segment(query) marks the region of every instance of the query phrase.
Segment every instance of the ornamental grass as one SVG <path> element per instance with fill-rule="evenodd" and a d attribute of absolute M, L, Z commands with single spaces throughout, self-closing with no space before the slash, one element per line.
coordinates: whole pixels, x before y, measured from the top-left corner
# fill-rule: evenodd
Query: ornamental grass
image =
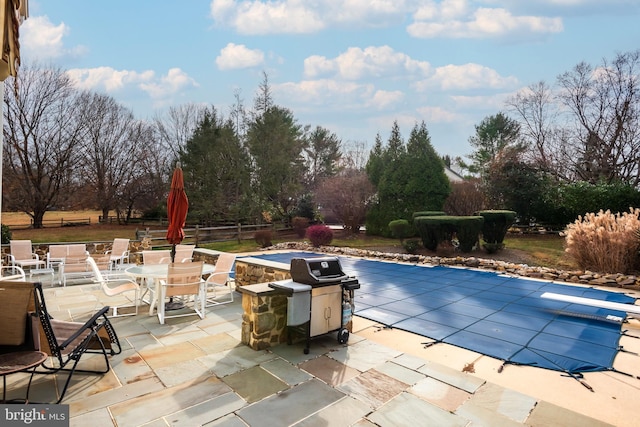
<path fill-rule="evenodd" d="M 608 209 L 605 213 L 601 209 L 597 214 L 589 213 L 583 217 L 579 216 L 574 223 L 568 225 L 566 236 L 566 253 L 572 257 L 581 269 L 605 273 L 629 273 L 637 266 L 638 254 L 640 247 L 639 233 L 640 229 L 640 208 L 630 208 L 629 212 L 612 214 Z"/>

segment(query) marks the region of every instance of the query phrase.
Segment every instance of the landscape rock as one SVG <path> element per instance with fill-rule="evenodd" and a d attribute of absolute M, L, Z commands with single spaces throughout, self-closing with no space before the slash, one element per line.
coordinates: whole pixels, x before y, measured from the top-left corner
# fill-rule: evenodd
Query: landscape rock
<path fill-rule="evenodd" d="M 418 264 L 457 266 L 491 270 L 516 275 L 522 277 L 537 278 L 560 282 L 587 284 L 594 286 L 636 288 L 640 289 L 640 279 L 634 275 L 612 274 L 603 274 L 587 271 L 565 271 L 552 268 L 531 266 L 524 264 L 516 264 L 503 261 L 473 257 L 463 257 L 459 256 L 451 257 L 429 256 L 383 252 L 360 249 L 329 246 L 314 247 L 307 243 L 301 242 L 287 242 L 278 244 L 262 250 L 283 250 L 281 249 L 319 252 L 336 255 L 344 255 Z"/>

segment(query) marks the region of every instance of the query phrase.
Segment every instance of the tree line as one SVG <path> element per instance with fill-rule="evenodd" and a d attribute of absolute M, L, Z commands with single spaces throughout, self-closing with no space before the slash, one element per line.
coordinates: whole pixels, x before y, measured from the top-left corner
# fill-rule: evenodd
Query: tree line
<path fill-rule="evenodd" d="M 185 173 L 185 187 L 190 200 L 189 223 L 259 222 L 290 219 L 293 215 L 314 217 L 316 210 L 312 200 L 327 177 L 350 173 L 362 152 L 362 144 L 345 145 L 335 134 L 324 128 L 299 125 L 291 111 L 274 103 L 266 73 L 255 97 L 253 110 L 245 108 L 239 94 L 235 93 L 236 103 L 226 117 L 217 107 L 188 104 L 169 108 L 165 114 L 149 120 L 136 119 L 132 112 L 107 95 L 76 88 L 63 69 L 33 64 L 22 68 L 13 88 L 5 91 L 3 178 L 3 205 L 6 210 L 24 212 L 31 216 L 35 228 L 40 228 L 45 213 L 50 210 L 93 208 L 101 210 L 105 219 L 113 210 L 124 223 L 137 214 L 163 216 L 172 170 L 179 160 Z"/>
<path fill-rule="evenodd" d="M 470 176 L 477 178 L 455 189 L 476 200 L 474 208 L 481 204 L 517 211 L 520 222 L 550 224 L 561 228 L 581 215 L 608 209 L 615 213 L 628 211 L 630 207 L 640 206 L 640 65 L 640 50 L 615 54 L 614 60 L 603 59 L 601 63 L 595 66 L 582 62 L 557 77 L 555 84 L 539 81 L 507 100 L 504 111 L 485 118 L 476 128 L 476 134 L 468 139 L 473 151 L 468 157 L 468 163 L 458 157 L 454 162 Z"/>
<path fill-rule="evenodd" d="M 291 110 L 274 102 L 268 76 L 265 72 L 249 109 L 237 91 L 234 104 L 226 113 L 212 106 L 190 104 L 175 106 L 150 120 L 136 119 L 132 112 L 107 95 L 76 88 L 63 70 L 36 64 L 23 67 L 13 87 L 5 91 L 3 206 L 7 209 L 31 214 L 35 228 L 40 226 L 46 210 L 90 208 L 101 209 L 105 217 L 113 210 L 123 222 L 140 213 L 150 216 L 162 216 L 172 170 L 179 160 L 184 170 L 186 190 L 190 200 L 189 223 L 214 224 L 219 223 L 289 221 L 296 216 L 322 220 L 322 215 L 332 215 L 350 231 L 357 232 L 364 223 L 371 234 L 388 234 L 388 223 L 395 219 L 410 219 L 413 211 L 436 210 L 462 216 L 486 208 L 515 210 L 522 221 L 569 223 L 581 214 L 602 208 L 621 209 L 640 205 L 637 188 L 640 181 L 640 130 L 639 51 L 621 53 L 597 66 L 581 63 L 558 77 L 555 87 L 540 81 L 509 99 L 504 110 L 481 121 L 469 141 L 472 151 L 466 159 L 441 157 L 434 151 L 425 122 L 415 124 L 406 143 L 395 122 L 385 143 L 379 133 L 370 151 L 365 151 L 365 142 L 345 142 L 324 127 L 299 124 Z M 444 173 L 445 165 L 459 169 L 467 178 L 463 183 L 450 183 Z"/>

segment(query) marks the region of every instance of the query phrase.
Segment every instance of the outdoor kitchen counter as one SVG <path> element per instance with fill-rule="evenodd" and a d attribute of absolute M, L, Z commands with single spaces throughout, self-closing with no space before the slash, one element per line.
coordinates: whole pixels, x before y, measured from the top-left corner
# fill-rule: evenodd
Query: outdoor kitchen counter
<path fill-rule="evenodd" d="M 256 284 L 237 287 L 236 290 L 242 294 L 253 296 L 259 296 L 263 297 L 275 295 L 286 295 L 287 292 L 279 289 L 275 289 L 269 286 L 269 282 L 262 283 Z"/>
<path fill-rule="evenodd" d="M 269 287 L 269 282 L 240 286 L 235 289 L 242 294 L 242 305 L 243 309 L 241 342 L 256 350 L 263 350 L 287 341 L 287 291 Z"/>

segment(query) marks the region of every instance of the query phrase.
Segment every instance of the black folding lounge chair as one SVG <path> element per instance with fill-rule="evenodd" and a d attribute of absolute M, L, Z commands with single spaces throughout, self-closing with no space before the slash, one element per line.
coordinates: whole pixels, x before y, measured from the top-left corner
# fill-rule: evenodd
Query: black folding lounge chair
<path fill-rule="evenodd" d="M 52 356 L 40 368 L 37 373 L 57 373 L 63 371 L 69 373 L 57 403 L 62 401 L 69 385 L 73 372 L 78 372 L 102 374 L 109 372 L 110 368 L 108 356 L 121 353 L 121 347 L 116 333 L 106 314 L 110 308 L 105 306 L 84 323 L 58 320 L 52 318 L 48 313 L 41 284 L 36 283 L 31 286 L 35 286 L 35 316 L 39 319 L 41 333 L 46 337 L 46 342 L 41 343 L 42 350 Z M 105 368 L 97 370 L 89 370 L 77 369 L 78 362 L 85 353 L 99 353 L 104 356 Z"/>

